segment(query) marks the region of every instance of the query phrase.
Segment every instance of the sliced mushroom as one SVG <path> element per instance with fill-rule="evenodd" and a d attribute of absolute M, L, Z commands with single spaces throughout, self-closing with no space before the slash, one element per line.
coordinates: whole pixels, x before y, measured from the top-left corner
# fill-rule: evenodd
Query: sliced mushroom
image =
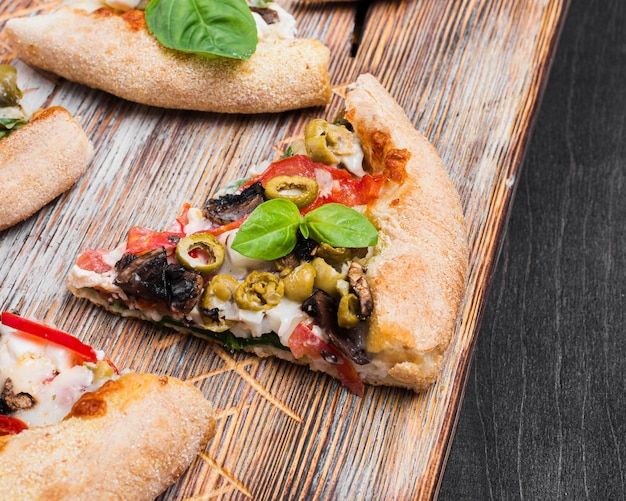
<path fill-rule="evenodd" d="M 14 387 L 11 379 L 7 378 L 5 382 L 4 387 L 0 395 L 0 415 L 8 415 L 20 410 L 28 409 L 32 407 L 37 403 L 34 397 L 28 393 L 24 392 L 14 393 Z"/>
<path fill-rule="evenodd" d="M 203 210 L 205 217 L 216 224 L 224 225 L 238 220 L 250 213 L 259 205 L 264 202 L 264 189 L 262 183 L 258 182 L 249 186 L 240 193 L 224 195 L 218 198 L 208 200 Z"/>
<path fill-rule="evenodd" d="M 268 8 L 262 8 L 250 6 L 250 10 L 253 12 L 259 14 L 266 24 L 270 25 L 279 22 L 280 18 L 278 14 L 275 10 Z"/>
<path fill-rule="evenodd" d="M 328 294 L 320 290 L 315 290 L 303 303 L 301 308 L 306 313 L 310 315 L 323 330 L 327 333 L 332 344 L 351 360 L 357 364 L 362 365 L 369 363 L 371 360 L 365 349 L 365 329 L 363 325 L 353 328 L 348 329 L 339 327 L 337 323 L 337 303 L 335 299 Z"/>
<path fill-rule="evenodd" d="M 360 320 L 365 320 L 370 317 L 374 307 L 374 304 L 371 290 L 367 281 L 364 268 L 358 262 L 352 261 L 347 274 L 350 285 L 359 299 L 359 310 L 357 314 Z"/>
<path fill-rule="evenodd" d="M 128 294 L 133 295 L 159 303 L 163 304 L 176 313 L 188 313 L 198 301 L 202 290 L 203 282 L 202 277 L 198 274 L 188 270 L 177 264 L 171 264 L 167 262 L 167 255 L 164 248 L 160 247 L 138 257 L 127 253 L 114 265 L 118 274 L 114 282 Z"/>

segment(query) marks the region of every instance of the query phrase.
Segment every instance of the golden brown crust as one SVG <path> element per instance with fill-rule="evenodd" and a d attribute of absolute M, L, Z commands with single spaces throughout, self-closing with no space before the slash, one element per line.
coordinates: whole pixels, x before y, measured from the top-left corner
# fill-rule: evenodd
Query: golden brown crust
<path fill-rule="evenodd" d="M 232 113 L 251 113 L 274 112 L 327 104 L 331 95 L 328 72 L 329 50 L 320 41 L 308 39 L 272 42 L 259 42 L 256 53 L 247 61 L 218 58 L 211 59 L 169 50 L 160 45 L 142 24 L 143 14 L 133 11 L 122 16 L 101 11 L 91 13 L 71 8 L 63 8 L 53 12 L 32 17 L 11 19 L 6 23 L 5 31 L 13 49 L 22 60 L 73 81 L 106 91 L 124 99 L 158 107 Z"/>
<path fill-rule="evenodd" d="M 374 384 L 395 384 L 419 390 L 431 385 L 440 369 L 446 349 L 450 341 L 459 306 L 465 292 L 468 264 L 468 249 L 466 225 L 458 193 L 449 177 L 437 152 L 427 139 L 417 132 L 402 109 L 372 75 L 361 75 L 346 96 L 346 118 L 353 124 L 362 143 L 369 170 L 374 173 L 386 172 L 395 182 L 388 183 L 382 197 L 368 209 L 379 231 L 379 242 L 376 257 L 368 264 L 367 275 L 371 285 L 375 304 L 366 350 L 374 354 L 376 361 L 385 365 L 387 375 L 366 376 L 366 382 Z"/>
<path fill-rule="evenodd" d="M 92 145 L 81 127 L 63 107 L 53 107 L 39 113 L 25 126 L 0 141 L 0 175 L 2 179 L 0 186 L 0 230 L 5 229 L 27 218 L 72 186 L 84 172 L 93 154 Z"/>
<path fill-rule="evenodd" d="M 72 412 L 64 421 L 53 425 L 29 429 L 17 435 L 0 437 L 0 476 L 2 480 L 2 498 L 26 500 L 120 499 L 151 500 L 175 481 L 178 476 L 185 470 L 214 433 L 215 422 L 211 406 L 198 389 L 177 379 L 154 375 L 125 374 L 116 381 L 107 382 L 99 391 L 84 396 L 76 403 Z M 100 409 L 93 415 L 89 409 Z"/>

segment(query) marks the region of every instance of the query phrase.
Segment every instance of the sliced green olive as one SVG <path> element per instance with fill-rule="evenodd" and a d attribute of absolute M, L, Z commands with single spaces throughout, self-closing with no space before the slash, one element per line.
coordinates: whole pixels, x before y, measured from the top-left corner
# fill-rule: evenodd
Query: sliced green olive
<path fill-rule="evenodd" d="M 339 280 L 345 277 L 330 265 L 321 258 L 317 257 L 311 261 L 311 264 L 314 268 L 316 273 L 314 283 L 314 287 L 321 290 L 334 297 L 338 295 L 337 285 Z"/>
<path fill-rule="evenodd" d="M 327 244 L 322 242 L 318 247 L 316 251 L 316 256 L 323 258 L 327 262 L 333 264 L 338 264 L 346 261 L 352 257 L 354 253 L 353 253 L 352 249 L 341 247 L 333 247 Z"/>
<path fill-rule="evenodd" d="M 17 82 L 17 72 L 14 66 L 3 64 L 0 67 L 0 107 L 4 107 L 17 106 L 22 97 L 22 93 L 18 87 Z"/>
<path fill-rule="evenodd" d="M 239 282 L 232 276 L 225 274 L 218 274 L 212 278 L 205 290 L 203 296 L 215 297 L 218 300 L 222 302 L 227 302 L 233 299 L 235 292 L 239 285 Z"/>
<path fill-rule="evenodd" d="M 327 141 L 327 132 L 329 124 L 326 120 L 320 119 L 314 119 L 309 122 L 305 129 L 305 145 L 307 153 L 312 160 L 316 162 L 320 162 L 326 164 L 335 164 L 339 161 L 329 148 Z"/>
<path fill-rule="evenodd" d="M 224 248 L 214 235 L 207 233 L 198 233 L 181 238 L 178 243 L 176 249 L 176 257 L 180 264 L 189 270 L 194 271 L 203 275 L 208 275 L 214 272 L 223 264 L 225 253 Z"/>
<path fill-rule="evenodd" d="M 237 289 L 235 293 L 235 301 L 240 308 L 255 311 L 267 310 L 278 305 L 284 295 L 284 282 L 275 275 L 269 272 L 265 272 L 254 270 L 247 276 L 245 280 Z"/>
<path fill-rule="evenodd" d="M 281 198 L 286 199 L 294 203 L 298 208 L 302 209 L 310 205 L 316 200 L 319 189 L 318 183 L 313 179 L 300 176 L 278 176 L 267 181 L 265 188 L 265 196 L 270 199 Z"/>
<path fill-rule="evenodd" d="M 200 302 L 200 313 L 204 322 L 204 326 L 216 332 L 222 332 L 234 325 L 235 321 L 228 321 L 221 317 L 220 312 L 220 303 L 227 303 L 234 300 L 234 296 L 239 283 L 234 277 L 224 274 L 219 274 L 214 276 L 204 290 Z"/>
<path fill-rule="evenodd" d="M 359 310 L 359 299 L 355 294 L 351 293 L 342 297 L 339 302 L 337 317 L 339 327 L 350 328 L 355 326 L 360 322 L 357 314 Z"/>
<path fill-rule="evenodd" d="M 295 268 L 288 274 L 283 279 L 285 290 L 284 288 L 285 297 L 297 302 L 302 302 L 312 294 L 316 274 L 315 269 L 310 263 L 304 263 Z"/>
<path fill-rule="evenodd" d="M 353 135 L 345 126 L 332 124 L 322 119 L 314 119 L 308 123 L 305 129 L 305 145 L 307 153 L 312 160 L 326 164 L 336 164 L 340 162 L 338 156 L 350 154 L 354 146 L 354 139 Z"/>

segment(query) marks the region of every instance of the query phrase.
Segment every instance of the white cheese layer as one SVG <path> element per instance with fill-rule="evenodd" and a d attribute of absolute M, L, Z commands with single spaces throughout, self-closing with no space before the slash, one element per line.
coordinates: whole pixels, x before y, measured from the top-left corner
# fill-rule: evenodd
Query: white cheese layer
<path fill-rule="evenodd" d="M 95 364 L 76 365 L 75 356 L 71 351 L 59 346 L 16 331 L 0 324 L 0 389 L 3 389 L 8 378 L 12 381 L 14 395 L 23 392 L 30 394 L 36 401 L 35 405 L 29 409 L 19 410 L 11 415 L 27 423 L 29 427 L 46 425 L 61 421 L 70 411 L 75 402 L 86 392 L 94 391 L 108 379 L 94 380 Z M 99 353 L 99 359 L 104 357 Z"/>

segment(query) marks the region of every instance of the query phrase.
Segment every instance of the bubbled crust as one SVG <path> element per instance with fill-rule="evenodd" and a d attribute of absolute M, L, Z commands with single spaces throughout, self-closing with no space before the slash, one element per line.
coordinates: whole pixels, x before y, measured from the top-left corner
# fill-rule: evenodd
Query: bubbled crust
<path fill-rule="evenodd" d="M 259 42 L 256 53 L 247 61 L 218 58 L 208 58 L 174 51 L 161 46 L 146 28 L 143 11 L 130 11 L 122 16 L 108 9 L 100 9 L 92 13 L 68 7 L 49 13 L 31 17 L 10 19 L 6 24 L 5 32 L 13 49 L 25 62 L 52 72 L 70 80 L 108 92 L 124 99 L 158 107 L 230 113 L 250 113 L 273 112 L 327 104 L 331 95 L 328 72 L 329 50 L 318 40 L 300 39 L 270 43 Z"/>
<path fill-rule="evenodd" d="M 436 150 L 413 126 L 402 109 L 372 75 L 361 75 L 346 96 L 346 118 L 353 124 L 362 143 L 369 171 L 374 173 L 385 172 L 399 182 L 388 182 L 382 196 L 369 209 L 371 217 L 379 230 L 379 242 L 375 258 L 368 264 L 367 276 L 372 288 L 375 306 L 367 342 L 367 350 L 373 354 L 377 363 L 384 364 L 387 375 L 363 376 L 368 383 L 398 385 L 420 390 L 432 384 L 440 370 L 450 340 L 460 304 L 465 292 L 468 264 L 468 248 L 466 226 L 459 196 Z"/>
<path fill-rule="evenodd" d="M 120 499 L 151 500 L 175 481 L 189 465 L 214 434 L 215 424 L 212 407 L 197 388 L 178 379 L 155 375 L 125 374 L 115 381 L 108 382 L 97 392 L 86 394 L 75 404 L 72 411 L 64 421 L 48 426 L 33 428 L 13 436 L 0 436 L 0 476 L 2 480 L 1 499 L 37 500 Z"/>
<path fill-rule="evenodd" d="M 25 126 L 0 141 L 0 176 L 2 180 L 0 184 L 0 231 L 9 227 L 27 218 L 72 186 L 84 172 L 93 154 L 93 148 L 83 129 L 66 109 L 59 107 L 53 107 L 39 113 Z"/>

